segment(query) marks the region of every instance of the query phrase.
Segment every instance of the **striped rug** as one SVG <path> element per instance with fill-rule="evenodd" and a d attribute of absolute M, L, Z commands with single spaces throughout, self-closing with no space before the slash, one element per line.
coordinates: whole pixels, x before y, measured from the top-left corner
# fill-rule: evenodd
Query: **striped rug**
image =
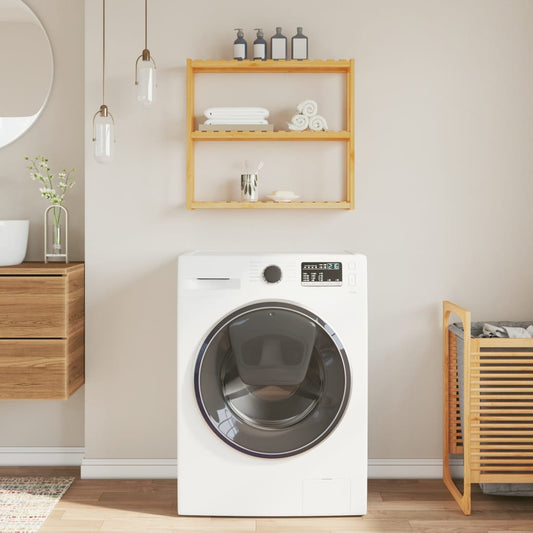
<path fill-rule="evenodd" d="M 38 477 L 0 477 L 0 533 L 36 533 L 56 504 L 75 479 L 68 477 L 54 477 L 50 478 Z"/>

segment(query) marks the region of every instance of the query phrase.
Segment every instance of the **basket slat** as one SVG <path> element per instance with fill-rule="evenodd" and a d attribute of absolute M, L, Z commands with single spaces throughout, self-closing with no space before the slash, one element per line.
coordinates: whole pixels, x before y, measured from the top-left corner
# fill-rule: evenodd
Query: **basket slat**
<path fill-rule="evenodd" d="M 449 370 L 449 382 L 450 386 L 449 397 L 449 426 L 450 430 L 449 437 L 449 441 L 450 453 L 455 454 L 462 454 L 463 450 L 461 429 L 460 414 L 459 389 L 457 367 L 457 347 L 456 336 L 451 332 L 449 332 L 449 355 L 450 359 Z"/>

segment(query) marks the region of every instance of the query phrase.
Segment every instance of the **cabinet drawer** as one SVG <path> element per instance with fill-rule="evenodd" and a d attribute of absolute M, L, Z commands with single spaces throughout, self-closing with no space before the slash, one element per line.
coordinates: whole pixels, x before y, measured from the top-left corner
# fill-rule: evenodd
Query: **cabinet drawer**
<path fill-rule="evenodd" d="M 66 281 L 66 276 L 0 276 L 0 338 L 22 338 L 26 337 L 41 338 L 63 338 L 67 336 L 67 304 L 65 287 Z"/>
<path fill-rule="evenodd" d="M 0 340 L 0 399 L 66 399 L 84 383 L 84 335 L 81 331 L 70 339 L 26 339 Z"/>

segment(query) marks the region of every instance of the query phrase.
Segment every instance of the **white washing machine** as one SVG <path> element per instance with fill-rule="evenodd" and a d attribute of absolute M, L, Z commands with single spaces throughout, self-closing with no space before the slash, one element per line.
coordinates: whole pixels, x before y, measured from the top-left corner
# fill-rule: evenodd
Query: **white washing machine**
<path fill-rule="evenodd" d="M 178 510 L 181 515 L 240 516 L 324 516 L 365 514 L 367 501 L 367 316 L 366 259 L 363 255 L 346 253 L 283 253 L 249 254 L 192 253 L 180 256 L 178 270 Z"/>

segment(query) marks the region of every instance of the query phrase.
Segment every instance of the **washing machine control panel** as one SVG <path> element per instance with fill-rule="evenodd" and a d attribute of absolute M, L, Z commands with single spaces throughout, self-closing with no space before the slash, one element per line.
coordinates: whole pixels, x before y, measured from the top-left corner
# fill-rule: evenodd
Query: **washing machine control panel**
<path fill-rule="evenodd" d="M 342 262 L 301 262 L 301 282 L 302 286 L 325 286 L 329 287 L 334 286 L 342 286 Z"/>

